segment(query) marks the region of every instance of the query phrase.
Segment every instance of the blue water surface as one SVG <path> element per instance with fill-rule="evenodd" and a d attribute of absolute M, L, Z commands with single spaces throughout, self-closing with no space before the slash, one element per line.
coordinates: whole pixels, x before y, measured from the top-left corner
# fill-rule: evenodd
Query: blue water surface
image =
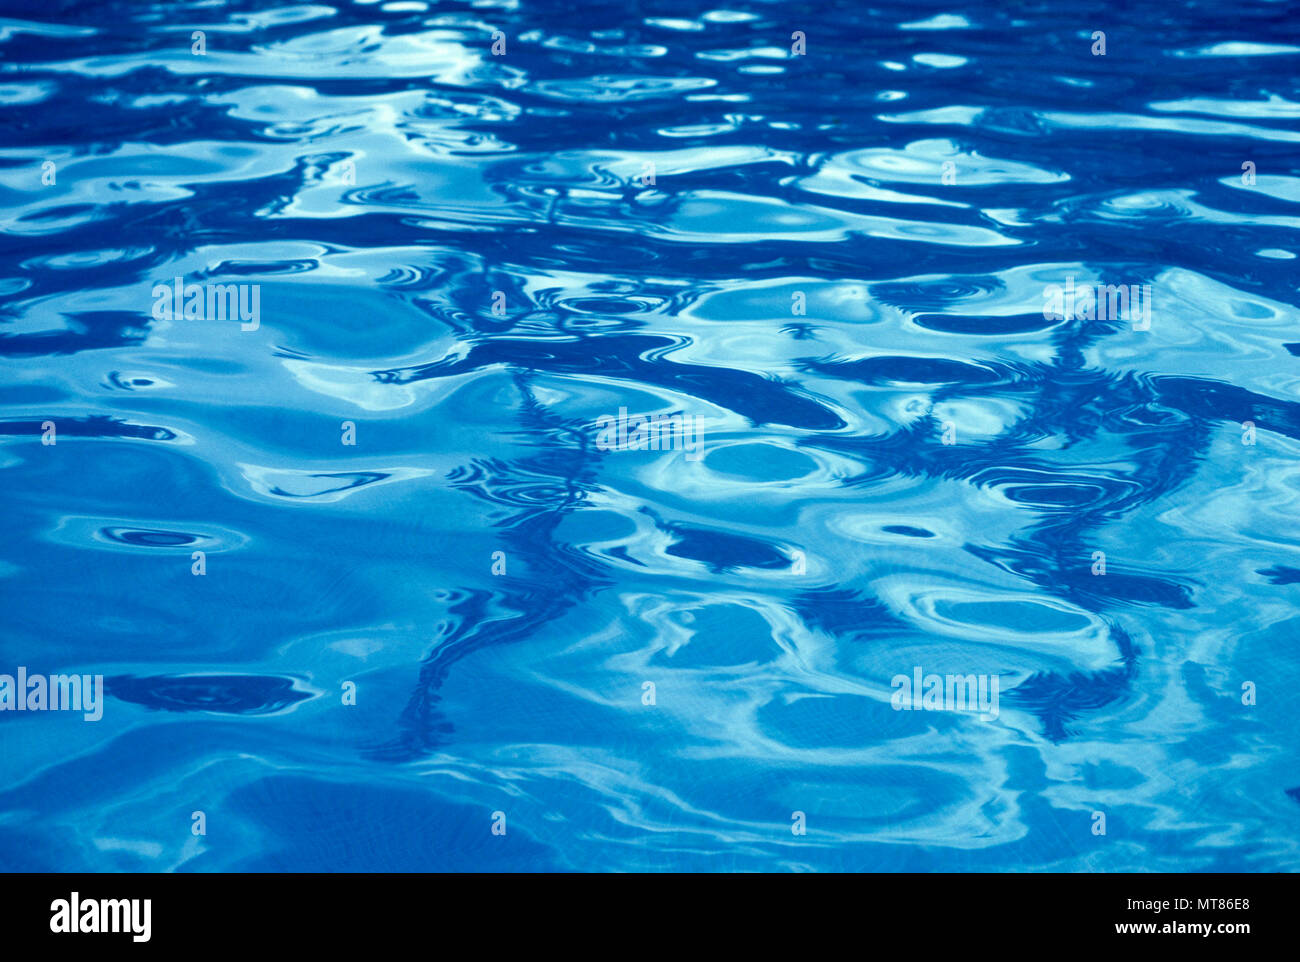
<path fill-rule="evenodd" d="M 1078 3 L 474 2 L 6 2 L 0 25 L 0 670 L 103 675 L 103 713 L 0 711 L 0 869 L 111 871 L 476 870 L 1276 871 L 1300 869 L 1300 269 L 1300 16 L 1289 2 Z M 998 681 L 998 712 L 898 707 L 899 682 L 920 671 Z M 170 315 L 158 307 L 178 283 L 256 293 L 256 318 Z M 1142 315 L 1049 308 L 1066 285 L 1145 293 Z M 689 424 L 656 450 L 601 436 L 621 415 Z"/>

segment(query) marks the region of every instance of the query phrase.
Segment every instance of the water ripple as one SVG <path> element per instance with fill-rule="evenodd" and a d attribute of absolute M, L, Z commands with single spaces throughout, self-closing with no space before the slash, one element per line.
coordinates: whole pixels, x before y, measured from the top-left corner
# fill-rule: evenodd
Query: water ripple
<path fill-rule="evenodd" d="M 1300 866 L 1293 637 L 1300 578 L 1300 292 L 1295 19 L 1280 3 L 1201 4 L 1132 21 L 1116 9 L 739 4 L 636 12 L 606 4 L 310 3 L 259 9 L 231 0 L 193 7 L 112 0 L 0 19 L 0 469 L 5 476 L 3 669 L 101 674 L 108 697 L 99 723 L 8 711 L 0 804 L 5 867 L 35 870 L 1294 870 Z M 952 704 L 923 692 L 927 674 L 999 686 L 998 705 Z M 194 808 L 224 827 L 209 838 L 190 834 Z M 1094 813 L 1106 813 L 1113 838 L 1093 835 Z"/>

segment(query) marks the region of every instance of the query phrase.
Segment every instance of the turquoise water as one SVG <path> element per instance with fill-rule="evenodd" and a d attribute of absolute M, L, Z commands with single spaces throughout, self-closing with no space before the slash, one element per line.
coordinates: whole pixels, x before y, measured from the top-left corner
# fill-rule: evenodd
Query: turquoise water
<path fill-rule="evenodd" d="M 40 871 L 518 870 L 1237 871 L 1299 868 L 1297 599 L 1300 595 L 1299 46 L 1286 3 L 1042 6 L 520 3 L 8 5 L 0 29 L 0 481 L 0 676 L 0 867 Z M 103 676 L 99 712 L 35 709 L 24 675 Z"/>

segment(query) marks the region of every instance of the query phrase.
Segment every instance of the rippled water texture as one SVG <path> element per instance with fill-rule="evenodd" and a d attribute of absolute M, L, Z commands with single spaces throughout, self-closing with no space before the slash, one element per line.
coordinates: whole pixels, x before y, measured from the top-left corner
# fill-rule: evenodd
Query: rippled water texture
<path fill-rule="evenodd" d="M 1300 593 L 1300 269 L 1300 22 L 1287 3 L 936 5 L 516 3 L 9 4 L 0 28 L 0 480 L 0 672 L 103 675 L 103 719 L 55 710 L 0 711 L 0 867 L 39 870 L 1292 870 L 1300 867 L 1297 610 Z M 898 700 L 917 671 L 999 684 L 995 713 Z M 1132 314 L 1050 309 L 1053 286 L 1122 285 Z M 679 416 L 658 451 L 608 433 L 622 414 Z M 239 293 L 228 314 L 195 314 L 216 287 Z"/>

